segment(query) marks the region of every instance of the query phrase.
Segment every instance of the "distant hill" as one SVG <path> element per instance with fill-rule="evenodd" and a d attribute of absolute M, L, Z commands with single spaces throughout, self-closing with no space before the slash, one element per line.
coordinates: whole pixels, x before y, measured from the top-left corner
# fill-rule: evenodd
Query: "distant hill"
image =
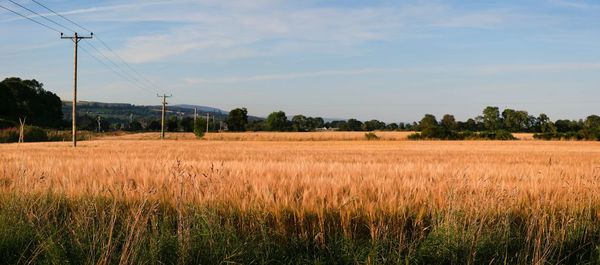
<path fill-rule="evenodd" d="M 95 117 L 99 115 L 105 119 L 114 122 L 128 122 L 132 117 L 137 120 L 141 119 L 146 120 L 156 120 L 160 119 L 161 105 L 137 105 L 126 103 L 112 103 L 83 101 L 78 101 L 78 115 L 87 115 Z M 213 107 L 201 106 L 186 104 L 180 104 L 176 105 L 171 105 L 167 107 L 167 116 L 177 115 L 178 116 L 192 116 L 194 113 L 194 108 L 198 108 L 198 116 L 205 116 L 207 113 L 219 120 L 225 120 L 228 114 L 226 111 Z M 71 119 L 72 104 L 71 101 L 62 101 L 62 108 L 65 120 Z"/>
<path fill-rule="evenodd" d="M 186 109 L 194 110 L 196 107 L 198 111 L 213 113 L 220 113 L 226 115 L 230 112 L 226 111 L 217 108 L 204 106 L 195 105 L 185 104 L 178 104 L 176 105 L 172 105 L 172 107 Z"/>

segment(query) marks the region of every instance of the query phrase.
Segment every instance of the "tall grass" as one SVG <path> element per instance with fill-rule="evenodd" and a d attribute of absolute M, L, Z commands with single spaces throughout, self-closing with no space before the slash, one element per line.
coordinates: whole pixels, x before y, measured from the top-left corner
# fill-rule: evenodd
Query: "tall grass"
<path fill-rule="evenodd" d="M 597 192 L 600 178 L 598 143 L 556 142 L 402 142 L 372 141 L 331 142 L 87 141 L 75 150 L 60 143 L 50 143 L 0 146 L 0 249 L 4 263 L 88 263 L 111 264 L 149 263 L 156 264 L 276 263 L 457 264 L 567 264 L 600 262 L 600 196 Z"/>

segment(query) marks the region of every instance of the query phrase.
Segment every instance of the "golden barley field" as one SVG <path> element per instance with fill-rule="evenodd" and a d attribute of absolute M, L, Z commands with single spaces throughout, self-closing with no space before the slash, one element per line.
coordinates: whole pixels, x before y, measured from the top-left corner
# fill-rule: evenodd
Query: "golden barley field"
<path fill-rule="evenodd" d="M 234 141 L 360 141 L 365 140 L 365 132 L 347 132 L 326 131 L 322 132 L 305 132 L 301 133 L 293 132 L 256 132 L 234 133 L 207 133 L 202 139 L 209 140 Z M 134 134 L 116 135 L 109 135 L 95 138 L 106 140 L 155 140 L 160 138 L 160 133 L 132 133 Z M 408 131 L 378 131 L 374 132 L 379 138 L 379 140 L 396 141 L 405 141 L 409 135 L 415 133 Z M 196 138 L 193 133 L 166 133 L 166 139 L 171 140 L 195 140 Z M 520 140 L 533 140 L 533 134 L 529 133 L 517 133 L 513 135 Z"/>
<path fill-rule="evenodd" d="M 600 260 L 600 142 L 520 141 L 364 141 L 347 134 L 336 136 L 338 140 L 324 140 L 317 135 L 272 134 L 235 134 L 209 135 L 205 140 L 196 140 L 182 134 L 170 140 L 147 140 L 148 136 L 124 136 L 81 142 L 76 149 L 65 143 L 0 144 L 0 189 L 5 196 L 22 197 L 24 222 L 34 223 L 58 203 L 41 203 L 35 199 L 51 194 L 74 205 L 84 201 L 87 206 L 70 206 L 68 224 L 94 227 L 98 238 L 111 238 L 99 227 L 111 211 L 98 206 L 98 197 L 129 205 L 118 218 L 123 218 L 123 236 L 113 241 L 129 242 L 129 231 L 136 231 L 138 248 L 129 245 L 129 257 L 118 247 L 114 247 L 113 259 L 133 262 L 143 260 L 144 251 L 159 234 L 159 217 L 173 211 L 173 232 L 179 263 L 202 262 L 272 263 L 262 257 L 286 260 L 290 263 L 361 263 L 532 264 L 593 263 Z M 207 242 L 205 230 L 195 239 L 193 230 L 198 228 L 228 232 L 236 237 L 212 243 L 223 248 L 210 259 L 193 251 L 195 242 Z M 97 260 L 110 260 L 111 253 L 99 251 Z M 96 218 L 100 218 L 96 225 L 90 224 Z M 195 223 L 202 219 L 204 226 Z"/>

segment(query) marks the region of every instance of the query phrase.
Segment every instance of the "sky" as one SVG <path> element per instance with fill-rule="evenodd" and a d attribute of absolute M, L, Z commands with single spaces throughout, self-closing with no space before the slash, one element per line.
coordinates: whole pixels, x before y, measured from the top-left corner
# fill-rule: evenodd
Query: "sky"
<path fill-rule="evenodd" d="M 96 38 L 80 42 L 78 100 L 156 105 L 160 103 L 157 93 L 173 94 L 169 104 L 197 104 L 229 110 L 238 107 L 246 107 L 251 115 L 266 116 L 272 111 L 283 110 L 290 116 L 297 114 L 335 118 L 377 119 L 388 122 L 411 122 L 430 112 L 439 117 L 448 112 L 462 120 L 479 115 L 485 106 L 528 110 L 532 114 L 546 113 L 553 119 L 577 119 L 599 113 L 600 93 L 600 1 L 584 0 L 447 0 L 370 1 L 344 0 L 315 1 L 261 0 L 131 0 L 126 1 L 70 0 L 36 0 L 95 33 Z M 60 34 L 0 8 L 0 78 L 13 76 L 38 80 L 64 100 L 72 99 L 73 43 L 60 38 Z M 70 35 L 76 29 L 81 35 L 87 32 L 51 13 L 30 0 L 12 0 L 68 28 L 64 29 L 40 17 L 30 17 Z M 0 0 L 0 5 L 27 15 L 32 14 L 7 0 Z"/>

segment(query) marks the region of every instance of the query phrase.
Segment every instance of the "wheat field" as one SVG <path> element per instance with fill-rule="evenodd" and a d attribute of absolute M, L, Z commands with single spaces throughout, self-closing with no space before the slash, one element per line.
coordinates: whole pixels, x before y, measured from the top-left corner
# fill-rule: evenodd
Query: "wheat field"
<path fill-rule="evenodd" d="M 161 259 L 181 264 L 244 263 L 368 263 L 522 264 L 591 263 L 600 262 L 600 142 L 492 141 L 364 141 L 340 134 L 335 140 L 325 140 L 317 135 L 285 134 L 280 135 L 226 134 L 215 136 L 209 135 L 206 140 L 191 140 L 184 135 L 172 140 L 140 140 L 126 136 L 81 142 L 76 150 L 64 143 L 0 144 L 0 189 L 4 198 L 0 207 L 0 227 L 15 221 L 35 231 L 30 242 L 20 249 L 19 261 L 52 260 L 52 255 L 69 245 L 87 255 L 86 263 L 147 263 Z M 170 236 L 174 246 L 163 246 L 165 234 Z M 154 249 L 165 256 L 153 256 L 147 249 Z M 1 215 L 22 216 L 16 220 Z M 53 238 L 50 243 L 39 238 Z M 169 248 L 175 258 L 169 259 Z"/>

